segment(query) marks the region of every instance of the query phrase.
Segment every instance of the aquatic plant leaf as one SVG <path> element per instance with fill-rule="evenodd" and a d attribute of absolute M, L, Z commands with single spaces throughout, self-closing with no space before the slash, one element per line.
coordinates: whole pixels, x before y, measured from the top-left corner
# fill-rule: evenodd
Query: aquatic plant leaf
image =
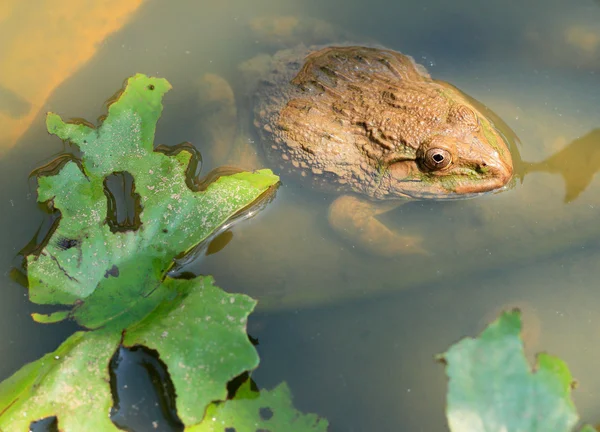
<path fill-rule="evenodd" d="M 97 332 L 77 332 L 70 337 L 55 351 L 23 367 L 12 376 L 0 384 L 0 430 L 5 431 L 24 432 L 29 431 L 31 422 L 50 417 L 57 417 L 59 430 L 67 432 L 75 432 L 87 430 L 102 431 L 119 431 L 109 419 L 109 411 L 112 404 L 112 399 L 109 381 L 109 362 L 118 346 L 121 335 L 117 332 L 95 331 Z"/>
<path fill-rule="evenodd" d="M 532 370 L 524 354 L 522 341 L 520 336 L 521 326 L 520 311 L 515 311 L 505 312 L 485 329 L 477 339 L 465 338 L 454 345 L 440 358 L 447 364 L 446 371 L 449 378 L 446 413 L 450 429 L 454 432 L 478 430 L 535 431 L 571 431 L 579 419 L 571 397 L 573 379 L 565 362 L 556 357 L 544 353 L 538 354 L 535 370 Z"/>
<path fill-rule="evenodd" d="M 249 432 L 260 431 L 312 432 L 324 432 L 328 430 L 328 423 L 326 419 L 320 418 L 314 414 L 302 414 L 293 407 L 291 393 L 287 385 L 283 382 L 271 391 L 263 390 L 256 392 L 251 389 L 250 379 L 238 389 L 234 398 L 225 402 L 212 403 L 207 409 L 204 421 L 196 425 L 186 428 L 186 432 L 203 432 L 226 431 Z"/>
<path fill-rule="evenodd" d="M 227 383 L 241 373 L 255 369 L 259 362 L 257 353 L 246 333 L 247 317 L 255 307 L 256 301 L 244 295 L 226 293 L 214 285 L 212 277 L 202 276 L 189 280 L 165 278 L 151 304 L 155 306 L 143 319 L 121 333 L 114 328 L 75 333 L 54 352 L 26 366 L 0 385 L 0 430 L 29 430 L 30 422 L 53 416 L 58 418 L 59 427 L 64 431 L 95 430 L 117 430 L 107 416 L 112 400 L 109 384 L 108 365 L 122 338 L 124 346 L 142 345 L 157 351 L 160 358 L 166 365 L 177 394 L 176 405 L 179 417 L 186 424 L 195 424 L 201 420 L 210 402 L 227 399 Z M 92 411 L 99 418 L 88 424 L 88 411 Z"/>
<path fill-rule="evenodd" d="M 81 148 L 81 162 L 67 161 L 57 173 L 39 176 L 38 201 L 48 202 L 62 214 L 55 230 L 41 251 L 27 257 L 28 278 L 30 299 L 35 303 L 73 305 L 71 316 L 87 328 L 96 328 L 112 321 L 124 327 L 140 317 L 129 312 L 138 308 L 150 310 L 156 305 L 147 299 L 158 287 L 173 263 L 173 258 L 189 251 L 206 239 L 235 214 L 252 203 L 279 180 L 268 170 L 222 176 L 202 191 L 192 191 L 186 183 L 186 170 L 192 159 L 192 153 L 184 147 L 169 154 L 154 150 L 153 141 L 156 124 L 162 112 L 162 98 L 171 86 L 166 80 L 138 74 L 129 79 L 124 90 L 109 107 L 107 116 L 98 129 L 83 122 L 65 123 L 56 113 L 47 116 L 47 131 Z M 109 209 L 104 183 L 109 174 L 128 172 L 134 179 L 134 191 L 139 197 L 140 211 L 138 229 L 118 231 L 110 229 L 108 213 Z M 62 316 L 48 318 L 55 321 Z"/>
<path fill-rule="evenodd" d="M 129 346 L 142 345 L 157 351 L 161 359 L 166 365 L 177 394 L 176 405 L 179 417 L 186 424 L 196 424 L 202 419 L 206 406 L 213 401 L 227 399 L 227 383 L 237 376 L 258 366 L 259 360 L 257 353 L 246 333 L 247 318 L 257 302 L 246 295 L 229 294 L 214 285 L 212 277 L 207 276 L 188 280 L 166 278 L 164 282 L 167 291 L 177 293 L 175 298 L 163 302 L 143 320 L 126 330 L 122 345 Z"/>

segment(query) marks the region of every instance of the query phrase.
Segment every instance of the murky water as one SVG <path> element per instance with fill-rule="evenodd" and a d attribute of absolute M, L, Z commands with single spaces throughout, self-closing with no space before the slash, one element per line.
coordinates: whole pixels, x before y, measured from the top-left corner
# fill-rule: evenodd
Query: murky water
<path fill-rule="evenodd" d="M 380 217 L 396 229 L 422 236 L 431 255 L 380 259 L 338 239 L 328 226 L 325 217 L 331 198 L 285 179 L 275 201 L 260 215 L 235 227 L 225 248 L 189 266 L 192 271 L 215 275 L 218 284 L 229 291 L 245 292 L 259 299 L 259 310 L 251 319 L 249 331 L 260 341 L 261 366 L 253 376 L 259 386 L 271 387 L 284 380 L 290 384 L 298 408 L 328 417 L 332 431 L 444 431 L 444 370 L 433 358 L 464 335 L 476 335 L 501 307 L 524 306 L 529 351 L 545 350 L 564 358 L 580 383 L 574 397 L 584 420 L 598 423 L 600 380 L 595 372 L 600 318 L 599 280 L 600 184 L 595 175 L 600 163 L 600 4 L 590 1 L 476 2 L 360 1 L 225 0 L 220 2 L 148 2 L 132 5 L 110 35 L 79 59 L 80 68 L 67 65 L 75 59 L 59 52 L 69 39 L 57 37 L 69 23 L 54 29 L 56 16 L 37 11 L 33 26 L 48 26 L 44 51 L 31 46 L 31 59 L 24 55 L 18 60 L 36 70 L 8 77 L 0 74 L 0 145 L 0 198 L 3 232 L 0 247 L 0 380 L 54 348 L 74 329 L 69 325 L 33 325 L 25 290 L 8 277 L 17 253 L 31 238 L 45 217 L 35 204 L 35 183 L 28 180 L 28 173 L 63 149 L 61 142 L 45 133 L 43 113 L 50 110 L 67 117 L 94 119 L 105 112 L 101 103 L 117 90 L 125 78 L 137 72 L 167 77 L 175 88 L 166 96 L 164 113 L 158 127 L 156 144 L 192 141 L 205 155 L 205 171 L 215 166 L 198 118 L 199 106 L 196 83 L 204 73 L 217 73 L 239 87 L 238 64 L 262 52 L 272 52 L 288 38 L 267 38 L 250 30 L 249 22 L 266 14 L 321 18 L 358 42 L 375 42 L 414 56 L 434 77 L 450 81 L 497 112 L 521 138 L 521 158 L 533 164 L 511 191 L 472 200 L 447 203 L 414 202 Z M 13 61 L 15 38 L 26 37 L 27 10 L 0 8 L 0 71 Z M 57 57 L 52 69 L 32 65 L 41 55 Z M 14 132 L 15 119 L 29 119 L 21 134 Z M 59 84 L 54 90 L 40 85 L 49 75 Z"/>

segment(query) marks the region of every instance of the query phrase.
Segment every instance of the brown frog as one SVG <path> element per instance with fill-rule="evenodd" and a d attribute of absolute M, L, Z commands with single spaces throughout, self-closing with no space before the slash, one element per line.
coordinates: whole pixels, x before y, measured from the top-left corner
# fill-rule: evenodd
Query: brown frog
<path fill-rule="evenodd" d="M 272 57 L 261 57 L 262 70 L 247 96 L 253 107 L 253 123 L 258 133 L 260 146 L 274 172 L 308 182 L 317 189 L 339 194 L 329 208 L 329 221 L 334 230 L 354 244 L 379 255 L 390 256 L 405 253 L 425 253 L 419 237 L 400 234 L 387 228 L 376 216 L 392 209 L 407 199 L 430 199 L 439 200 L 471 197 L 502 188 L 511 179 L 513 168 L 507 140 L 492 121 L 493 113 L 450 84 L 431 79 L 427 71 L 410 57 L 387 49 L 359 46 L 299 47 L 279 51 Z M 206 75 L 202 80 L 201 99 L 212 102 L 211 114 L 204 116 L 203 127 L 210 128 L 215 152 L 230 158 L 229 146 L 236 109 L 232 90 L 224 80 L 214 75 Z M 261 163 L 244 164 L 239 154 L 254 155 L 252 150 L 239 150 L 235 163 L 245 168 L 260 167 Z M 215 110 L 216 100 L 222 104 Z M 249 140 L 237 140 L 246 145 Z"/>

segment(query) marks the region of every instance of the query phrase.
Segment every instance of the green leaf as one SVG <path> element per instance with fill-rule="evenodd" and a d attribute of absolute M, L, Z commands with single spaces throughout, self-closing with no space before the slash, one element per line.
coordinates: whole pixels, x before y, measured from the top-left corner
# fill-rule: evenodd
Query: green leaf
<path fill-rule="evenodd" d="M 62 310 L 47 315 L 33 314 L 34 320 L 44 323 L 56 322 L 71 317 L 87 327 L 101 330 L 75 333 L 54 352 L 24 367 L 0 386 L 0 430 L 28 430 L 31 422 L 55 416 L 60 430 L 118 430 L 107 417 L 112 402 L 108 372 L 109 362 L 121 340 L 124 346 L 142 345 L 156 351 L 166 365 L 177 394 L 176 405 L 179 417 L 186 425 L 199 424 L 210 404 L 227 399 L 227 382 L 258 365 L 258 356 L 246 333 L 247 318 L 257 303 L 247 296 L 228 294 L 215 287 L 211 277 L 199 277 L 191 280 L 175 279 L 166 276 L 175 258 L 193 249 L 233 216 L 251 204 L 279 181 L 269 170 L 222 176 L 198 192 L 187 187 L 186 171 L 192 162 L 192 152 L 184 146 L 167 153 L 153 150 L 154 130 L 162 108 L 162 96 L 171 86 L 164 80 L 136 75 L 110 107 L 107 117 L 98 129 L 83 123 L 65 123 L 56 115 L 48 114 L 47 127 L 50 132 L 80 147 L 82 155 L 81 161 L 68 160 L 57 172 L 41 176 L 38 189 L 39 201 L 48 202 L 62 214 L 41 252 L 27 257 L 30 298 L 40 304 L 75 305 L 71 310 Z M 137 228 L 126 231 L 111 230 L 108 213 L 110 208 L 105 189 L 107 175 L 127 171 L 133 178 L 141 210 Z M 262 423 L 291 430 L 324 430 L 328 425 L 313 416 L 301 416 L 293 410 L 287 386 L 261 396 L 239 393 L 235 402 L 243 411 L 245 401 L 254 399 L 278 412 L 269 422 L 263 418 Z"/>
<path fill-rule="evenodd" d="M 186 183 L 186 170 L 192 159 L 192 153 L 185 147 L 168 155 L 152 148 L 156 125 L 162 110 L 162 97 L 170 88 L 168 81 L 138 74 L 128 80 L 126 88 L 109 107 L 108 116 L 97 129 L 84 123 L 65 123 L 56 113 L 47 116 L 48 131 L 79 147 L 82 152 L 81 164 L 68 161 L 57 174 L 39 177 L 38 198 L 40 202 L 50 201 L 62 214 L 57 227 L 41 252 L 27 257 L 30 300 L 39 304 L 76 305 L 71 314 L 80 324 L 90 328 L 97 328 L 106 324 L 126 326 L 142 316 L 157 305 L 145 299 L 157 290 L 172 264 L 173 258 L 189 251 L 206 239 L 235 214 L 249 205 L 278 182 L 278 177 L 266 170 L 220 177 L 201 192 L 191 190 Z M 106 220 L 109 208 L 104 186 L 105 177 L 117 172 L 129 172 L 132 176 L 142 209 L 139 215 L 140 226 L 136 231 L 112 232 Z M 64 314 L 47 318 L 58 321 Z"/>
<path fill-rule="evenodd" d="M 112 399 L 109 381 L 109 362 L 119 344 L 120 333 L 96 332 L 77 332 L 64 342 L 57 350 L 22 368 L 8 379 L 0 383 L 0 431 L 29 431 L 30 422 L 53 416 L 58 417 L 58 426 L 61 431 L 74 432 L 87 430 L 102 431 L 119 431 L 109 419 L 109 411 L 112 404 Z"/>
<path fill-rule="evenodd" d="M 503 313 L 500 318 L 488 326 L 477 339 L 466 338 L 452 346 L 441 358 L 447 363 L 446 371 L 449 378 L 447 404 L 447 416 L 450 428 L 453 432 L 474 431 L 521 431 L 525 432 L 544 431 L 566 432 L 572 430 L 578 419 L 575 407 L 571 399 L 571 392 L 573 380 L 565 362 L 549 354 L 538 354 L 536 369 L 532 371 L 524 354 L 522 341 L 520 336 L 521 322 L 519 310 Z"/>
<path fill-rule="evenodd" d="M 214 286 L 212 277 L 206 276 L 188 280 L 166 278 L 146 304 L 154 305 L 153 310 L 145 314 L 145 318 L 125 331 L 123 346 L 142 345 L 155 350 L 166 365 L 177 394 L 176 405 L 179 417 L 186 424 L 195 424 L 201 420 L 207 407 L 211 402 L 226 399 L 228 382 L 237 376 L 258 366 L 259 358 L 246 333 L 247 318 L 257 303 L 245 295 L 229 294 Z M 30 422 L 51 416 L 57 416 L 61 430 L 71 431 L 88 430 L 117 430 L 107 417 L 112 400 L 109 384 L 108 367 L 111 358 L 119 345 L 121 334 L 113 329 L 75 333 L 54 352 L 26 366 L 0 385 L 0 430 L 28 430 Z"/>
<path fill-rule="evenodd" d="M 162 303 L 142 321 L 126 330 L 123 344 L 127 346 L 142 345 L 158 351 L 161 359 L 166 365 L 177 394 L 176 404 L 179 417 L 186 425 L 198 423 L 203 418 L 205 407 L 212 401 L 226 399 L 227 393 L 226 384 L 235 377 L 258 366 L 259 359 L 255 349 L 249 340 L 246 330 L 247 318 L 256 304 L 254 300 L 244 295 L 229 294 L 214 286 L 212 277 L 200 277 L 190 280 L 181 280 L 168 278 L 163 282 L 169 292 L 177 292 L 177 297 Z"/>
<path fill-rule="evenodd" d="M 185 429 L 189 432 L 209 432 L 233 430 L 237 432 L 275 431 L 296 432 L 323 432 L 328 430 L 328 421 L 313 414 L 303 414 L 297 411 L 292 405 L 292 399 L 290 391 L 285 383 L 281 384 L 271 391 L 264 390 L 257 392 L 251 390 L 249 379 L 237 391 L 234 399 L 224 402 L 211 404 L 206 411 L 205 420 L 201 423 Z"/>

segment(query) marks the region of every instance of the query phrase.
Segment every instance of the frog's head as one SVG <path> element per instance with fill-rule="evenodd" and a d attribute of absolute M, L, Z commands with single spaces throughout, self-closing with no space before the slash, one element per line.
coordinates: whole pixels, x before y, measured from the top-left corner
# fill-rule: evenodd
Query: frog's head
<path fill-rule="evenodd" d="M 469 103 L 461 103 L 467 99 L 451 105 L 446 124 L 443 128 L 434 131 L 414 149 L 412 160 L 390 160 L 388 166 L 389 178 L 388 191 L 393 195 L 406 196 L 419 199 L 454 199 L 465 198 L 500 189 L 506 186 L 513 174 L 513 165 L 509 147 L 513 147 L 509 138 L 515 134 L 501 122 L 493 121 L 498 118 L 486 108 L 469 98 Z"/>

